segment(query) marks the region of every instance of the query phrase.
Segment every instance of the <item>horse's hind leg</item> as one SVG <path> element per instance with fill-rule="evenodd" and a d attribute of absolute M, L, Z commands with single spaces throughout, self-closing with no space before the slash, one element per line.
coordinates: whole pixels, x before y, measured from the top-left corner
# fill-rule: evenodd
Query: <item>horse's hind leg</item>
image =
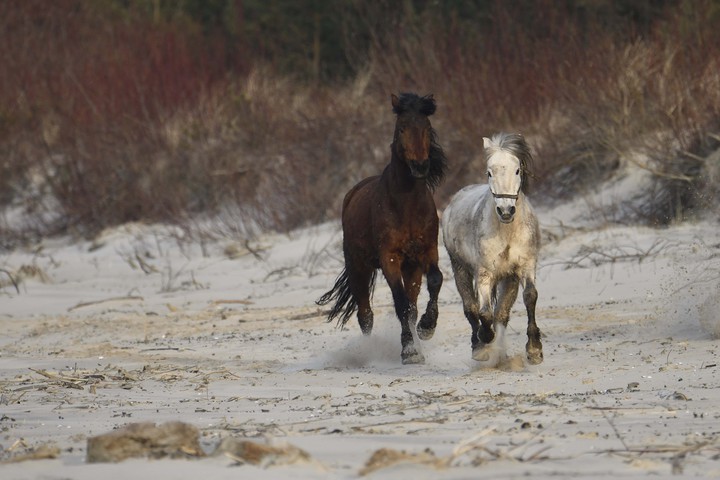
<path fill-rule="evenodd" d="M 534 365 L 542 363 L 543 357 L 541 338 L 541 333 L 536 323 L 535 314 L 535 309 L 538 296 L 533 279 L 527 279 L 525 285 L 523 293 L 523 299 L 527 310 L 528 322 L 527 332 L 528 340 L 526 347 L 528 362 Z"/>
<path fill-rule="evenodd" d="M 437 324 L 438 312 L 438 307 L 437 302 L 439 294 L 443 281 L 443 277 L 442 273 L 439 269 L 437 263 L 431 264 L 426 277 L 429 296 L 429 300 L 425 312 L 422 316 L 417 326 L 418 337 L 422 340 L 429 340 L 433 336 Z"/>
<path fill-rule="evenodd" d="M 349 286 L 352 294 L 357 303 L 358 309 L 357 315 L 360 328 L 364 335 L 369 335 L 372 331 L 374 320 L 374 316 L 370 304 L 370 293 L 374 279 L 374 269 L 353 269 L 351 272 L 349 269 Z"/>

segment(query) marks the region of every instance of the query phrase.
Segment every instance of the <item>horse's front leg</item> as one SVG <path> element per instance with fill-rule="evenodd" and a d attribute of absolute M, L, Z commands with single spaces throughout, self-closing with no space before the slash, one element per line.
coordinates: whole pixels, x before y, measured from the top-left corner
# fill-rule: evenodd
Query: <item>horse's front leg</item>
<path fill-rule="evenodd" d="M 472 268 L 468 264 L 451 254 L 450 258 L 456 286 L 461 298 L 463 306 L 463 312 L 471 327 L 471 346 L 473 351 L 480 347 L 482 333 L 482 342 L 485 343 L 492 341 L 494 334 L 491 328 L 481 328 L 481 319 L 480 304 L 474 279 L 475 275 Z M 483 325 L 488 324 L 487 318 L 483 323 Z"/>
<path fill-rule="evenodd" d="M 527 331 L 528 341 L 526 345 L 526 352 L 529 363 L 534 365 L 542 363 L 543 357 L 541 338 L 541 333 L 536 323 L 535 314 L 535 309 L 538 296 L 533 279 L 526 279 L 523 294 L 523 300 L 526 307 L 528 319 L 528 324 Z"/>
<path fill-rule="evenodd" d="M 495 316 L 493 310 L 492 292 L 495 285 L 493 277 L 490 273 L 480 268 L 477 277 L 477 286 L 480 308 L 480 327 L 477 333 L 477 343 L 473 345 L 472 358 L 477 361 L 489 366 L 495 366 L 505 355 L 504 335 L 505 329 L 505 324 L 500 322 L 495 322 Z"/>
<path fill-rule="evenodd" d="M 504 326 L 508 325 L 511 310 L 517 298 L 520 280 L 515 274 L 502 279 L 498 284 L 497 291 L 497 302 L 495 308 L 495 322 Z"/>
<path fill-rule="evenodd" d="M 442 273 L 439 269 L 436 261 L 430 265 L 427 275 L 427 285 L 429 296 L 429 300 L 425 312 L 422 316 L 417 326 L 418 337 L 423 340 L 429 340 L 433 336 L 437 324 L 438 314 L 438 307 L 437 302 L 439 294 L 443 281 L 443 277 Z"/>
<path fill-rule="evenodd" d="M 402 258 L 397 255 L 387 254 L 381 260 L 381 265 L 383 273 L 391 290 L 393 298 L 396 313 L 401 325 L 401 341 L 402 349 L 401 356 L 403 364 L 407 364 L 424 363 L 424 357 L 416 348 L 411 328 L 411 324 L 414 328 L 417 317 L 417 311 L 416 306 L 409 298 L 403 283 Z"/>

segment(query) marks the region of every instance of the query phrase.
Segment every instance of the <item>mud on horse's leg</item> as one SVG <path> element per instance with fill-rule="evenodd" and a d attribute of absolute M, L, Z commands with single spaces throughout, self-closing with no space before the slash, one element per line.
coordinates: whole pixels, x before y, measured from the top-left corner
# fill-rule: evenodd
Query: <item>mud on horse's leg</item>
<path fill-rule="evenodd" d="M 437 324 L 438 312 L 438 307 L 437 302 L 439 294 L 443 281 L 443 276 L 436 263 L 432 264 L 427 274 L 427 286 L 429 294 L 429 299 L 426 310 L 417 326 L 418 337 L 422 340 L 429 340 L 433 336 Z"/>

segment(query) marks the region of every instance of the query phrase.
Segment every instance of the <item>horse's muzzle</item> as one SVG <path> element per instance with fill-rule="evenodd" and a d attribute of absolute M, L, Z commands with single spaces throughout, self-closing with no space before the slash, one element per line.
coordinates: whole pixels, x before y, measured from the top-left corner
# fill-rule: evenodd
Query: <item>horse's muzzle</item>
<path fill-rule="evenodd" d="M 429 171 L 429 161 L 425 160 L 426 161 L 415 161 L 413 160 L 408 162 L 410 170 L 412 175 L 417 178 L 424 178 L 428 175 Z"/>
<path fill-rule="evenodd" d="M 508 208 L 502 208 L 499 206 L 496 207 L 496 212 L 500 221 L 506 224 L 510 223 L 513 221 L 516 210 L 515 206 L 511 206 Z"/>

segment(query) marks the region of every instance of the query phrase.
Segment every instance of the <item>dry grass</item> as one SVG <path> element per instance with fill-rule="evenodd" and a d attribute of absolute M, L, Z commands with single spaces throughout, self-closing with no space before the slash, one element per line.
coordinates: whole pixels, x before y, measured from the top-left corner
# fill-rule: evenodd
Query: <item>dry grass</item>
<path fill-rule="evenodd" d="M 719 14 L 713 2 L 669 3 L 667 12 L 639 31 L 623 16 L 614 29 L 586 21 L 582 14 L 556 7 L 554 2 L 522 2 L 529 15 L 519 18 L 505 2 L 497 2 L 473 25 L 457 11 L 440 11 L 431 5 L 410 14 L 390 2 L 356 5 L 367 40 L 362 50 L 348 41 L 347 56 L 358 63 L 355 78 L 340 84 L 302 84 L 259 62 L 240 70 L 227 63 L 228 51 L 215 39 L 169 23 L 148 27 L 143 17 L 119 20 L 65 0 L 44 9 L 32 0 L 22 8 L 2 7 L 0 36 L 19 38 L 2 57 L 5 66 L 0 81 L 0 204 L 14 213 L 0 222 L 3 249 L 45 235 L 64 233 L 92 236 L 106 227 L 132 221 L 175 222 L 198 234 L 197 217 L 220 219 L 225 233 L 246 238 L 261 230 L 288 230 L 338 216 L 343 193 L 360 178 L 380 172 L 387 159 L 393 121 L 388 99 L 391 92 L 412 90 L 435 94 L 440 107 L 433 121 L 450 161 L 450 174 L 437 193 L 440 206 L 462 185 L 480 180 L 483 163 L 479 138 L 499 130 L 520 131 L 533 140 L 539 201 L 561 201 L 597 187 L 621 167 L 631 152 L 642 152 L 656 183 L 627 221 L 663 225 L 714 208 L 719 188 L 717 159 L 708 157 L 720 147 L 720 80 L 716 58 L 720 58 L 720 36 L 714 26 Z"/>

